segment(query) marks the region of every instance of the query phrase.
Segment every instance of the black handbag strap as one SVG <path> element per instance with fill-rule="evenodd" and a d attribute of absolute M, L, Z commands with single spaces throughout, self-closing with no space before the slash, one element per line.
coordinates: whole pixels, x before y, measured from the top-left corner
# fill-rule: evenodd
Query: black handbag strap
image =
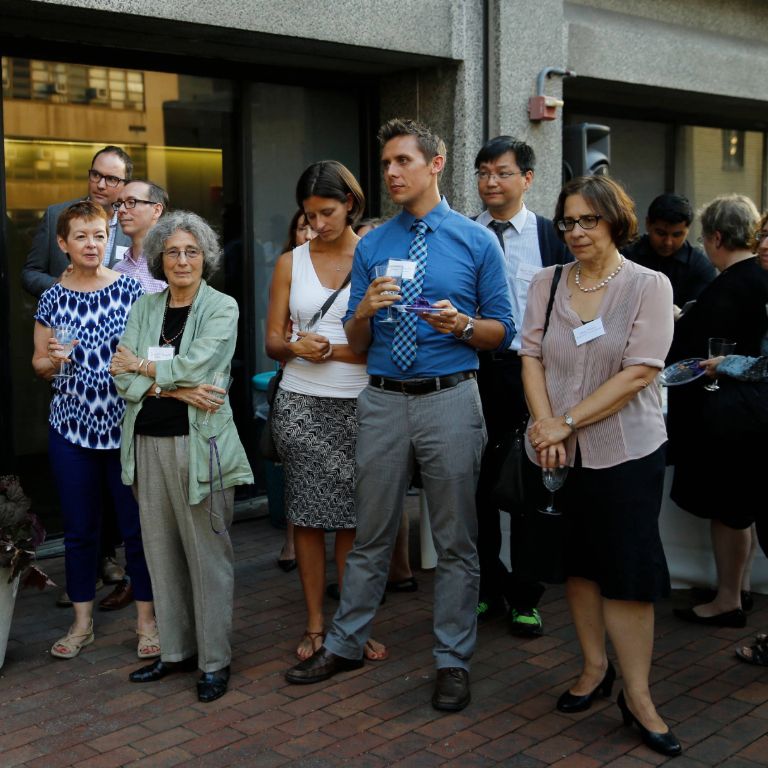
<path fill-rule="evenodd" d="M 318 313 L 312 318 L 314 322 L 318 322 L 328 310 L 341 292 L 348 285 L 351 280 L 352 273 L 349 271 L 340 287 L 332 294 L 328 298 L 322 306 Z"/>
<path fill-rule="evenodd" d="M 550 317 L 554 302 L 556 292 L 561 276 L 563 268 L 563 264 L 558 264 L 555 268 L 553 276 L 549 298 L 546 312 L 545 321 L 542 338 L 545 336 L 549 325 Z"/>

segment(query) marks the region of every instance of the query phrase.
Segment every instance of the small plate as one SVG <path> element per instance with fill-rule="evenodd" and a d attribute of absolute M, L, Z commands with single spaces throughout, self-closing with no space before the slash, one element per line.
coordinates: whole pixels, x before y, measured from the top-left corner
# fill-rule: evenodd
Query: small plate
<path fill-rule="evenodd" d="M 417 305 L 396 305 L 392 305 L 394 309 L 404 312 L 408 312 L 418 314 L 439 314 L 446 308 L 425 307 Z"/>
<path fill-rule="evenodd" d="M 699 363 L 703 362 L 704 358 L 691 358 L 677 362 L 666 367 L 659 376 L 659 380 L 663 386 L 673 386 L 685 384 L 701 377 L 706 374 L 706 369 L 701 367 Z"/>

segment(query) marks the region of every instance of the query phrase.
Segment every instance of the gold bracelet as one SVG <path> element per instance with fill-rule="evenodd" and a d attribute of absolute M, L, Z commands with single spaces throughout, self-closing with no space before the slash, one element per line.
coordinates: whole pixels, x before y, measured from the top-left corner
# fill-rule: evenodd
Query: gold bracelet
<path fill-rule="evenodd" d="M 141 368 L 144 363 L 145 362 L 143 358 L 141 358 L 139 363 L 137 367 L 137 373 L 140 374 L 141 374 Z"/>

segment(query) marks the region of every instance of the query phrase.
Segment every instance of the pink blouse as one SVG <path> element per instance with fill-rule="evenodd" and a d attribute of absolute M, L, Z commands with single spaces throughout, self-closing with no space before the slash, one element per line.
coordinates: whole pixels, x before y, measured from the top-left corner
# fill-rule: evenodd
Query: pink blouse
<path fill-rule="evenodd" d="M 584 324 L 570 305 L 572 294 L 567 283 L 568 273 L 576 264 L 566 264 L 556 293 L 548 329 L 542 345 L 542 334 L 554 267 L 543 269 L 533 277 L 529 291 L 522 332 L 522 347 L 519 354 L 540 359 L 544 365 L 547 392 L 554 416 L 565 414 L 621 370 L 631 365 L 645 365 L 662 369 L 673 337 L 673 301 L 671 284 L 666 276 L 627 260 L 619 274 L 605 287 L 599 313 L 605 331 L 604 335 L 577 346 L 573 331 Z M 666 429 L 663 416 L 660 387 L 655 381 L 641 391 L 617 413 L 580 429 L 566 441 L 568 464 L 573 465 L 578 440 L 583 467 L 594 469 L 609 467 L 650 454 L 666 440 Z M 536 454 L 526 438 L 526 450 L 532 461 L 536 462 Z"/>

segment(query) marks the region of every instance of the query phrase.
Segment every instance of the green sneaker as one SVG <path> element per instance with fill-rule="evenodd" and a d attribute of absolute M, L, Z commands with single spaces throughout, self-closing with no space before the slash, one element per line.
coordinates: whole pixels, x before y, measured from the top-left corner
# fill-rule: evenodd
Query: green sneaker
<path fill-rule="evenodd" d="M 505 606 L 503 600 L 498 601 L 484 601 L 482 600 L 477 604 L 476 609 L 477 619 L 480 624 L 491 620 L 503 614 L 505 610 Z"/>
<path fill-rule="evenodd" d="M 543 635 L 543 622 L 540 614 L 538 610 L 534 608 L 529 610 L 519 610 L 512 608 L 509 613 L 510 630 L 512 634 L 525 637 L 537 637 Z"/>

